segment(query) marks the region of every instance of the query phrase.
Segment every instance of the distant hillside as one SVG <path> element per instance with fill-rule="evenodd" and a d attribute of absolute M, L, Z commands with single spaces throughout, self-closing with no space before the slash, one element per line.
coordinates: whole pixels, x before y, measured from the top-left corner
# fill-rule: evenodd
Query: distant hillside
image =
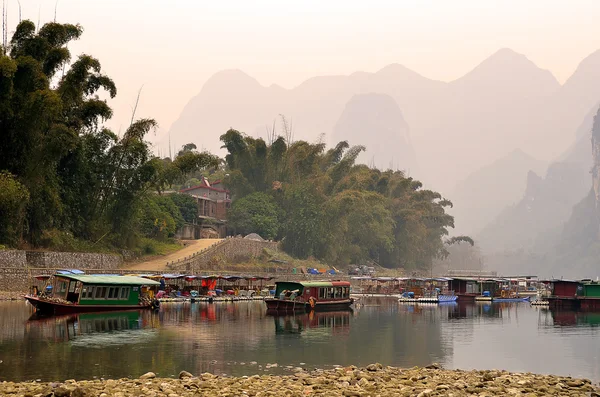
<path fill-rule="evenodd" d="M 525 269 L 529 272 L 550 276 L 581 277 L 599 276 L 598 259 L 600 252 L 600 214 L 594 187 L 600 186 L 598 150 L 600 138 L 600 120 L 594 121 L 595 111 L 588 114 L 576 133 L 577 140 L 558 160 L 549 167 L 547 176 L 543 179 L 533 173 L 529 174 L 525 197 L 519 203 L 504 210 L 500 216 L 486 227 L 477 237 L 487 257 L 487 266 L 502 272 L 513 272 L 519 269 Z M 593 151 L 591 145 L 596 145 L 597 149 Z"/>
<path fill-rule="evenodd" d="M 576 164 L 564 163 L 554 163 L 549 166 L 545 179 L 530 171 L 527 178 L 527 185 L 524 197 L 517 203 L 507 208 L 492 222 L 488 225 L 476 236 L 483 252 L 487 254 L 522 250 L 536 252 L 546 252 L 560 233 L 564 223 L 568 220 L 574 206 L 586 193 L 589 189 L 590 183 L 589 178 L 582 174 L 580 166 Z"/>
<path fill-rule="evenodd" d="M 409 127 L 403 117 L 402 112 L 392 97 L 382 94 L 361 94 L 353 97 L 346 105 L 344 110 L 333 131 L 333 141 L 347 141 L 354 145 L 362 145 L 366 146 L 366 151 L 359 156 L 358 161 L 363 163 L 372 164 L 381 169 L 394 169 L 399 168 L 410 173 L 417 172 L 417 162 L 410 138 Z"/>
<path fill-rule="evenodd" d="M 191 101 L 171 128 L 171 140 L 180 143 L 194 141 L 204 148 L 219 152 L 218 136 L 231 126 L 255 136 L 265 135 L 266 125 L 269 129 L 279 114 L 284 114 L 292 124 L 295 138 L 313 141 L 324 133 L 329 143 L 333 143 L 334 128 L 352 97 L 362 94 L 377 93 L 391 96 L 402 111 L 403 118 L 410 127 L 411 141 L 420 164 L 419 178 L 440 190 L 447 191 L 474 171 L 518 148 L 540 160 L 554 159 L 574 141 L 570 132 L 584 117 L 589 108 L 598 101 L 594 83 L 587 85 L 579 82 L 597 78 L 594 71 L 595 57 L 587 59 L 563 88 L 548 71 L 539 68 L 524 56 L 504 48 L 494 54 L 460 79 L 447 83 L 428 79 L 398 64 L 390 65 L 375 73 L 358 72 L 347 76 L 325 76 L 312 78 L 292 89 L 285 89 L 275 85 L 266 88 L 241 71 L 226 71 L 215 74 Z M 378 139 L 376 131 L 372 138 Z"/>
<path fill-rule="evenodd" d="M 499 215 L 506 207 L 515 204 L 523 197 L 527 182 L 527 175 L 532 170 L 536 173 L 544 173 L 546 166 L 545 162 L 537 160 L 520 150 L 514 150 L 506 156 L 476 171 L 457 184 L 453 192 L 447 196 L 452 198 L 454 206 L 451 212 L 455 218 L 456 230 L 457 234 L 476 234 Z"/>

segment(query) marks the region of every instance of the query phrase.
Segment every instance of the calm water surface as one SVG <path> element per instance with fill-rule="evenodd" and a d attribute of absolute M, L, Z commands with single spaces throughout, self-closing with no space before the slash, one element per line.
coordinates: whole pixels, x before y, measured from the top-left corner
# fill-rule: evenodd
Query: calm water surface
<path fill-rule="evenodd" d="M 148 311 L 105 314 L 84 314 L 77 316 L 34 319 L 30 305 L 23 302 L 0 302 L 0 380 L 51 380 L 134 377 L 151 370 L 164 377 L 175 376 L 182 370 L 232 375 L 246 375 L 260 373 L 286 373 L 291 367 L 326 368 L 336 365 L 363 365 L 374 362 L 397 366 L 425 365 L 436 361 L 447 368 L 478 369 L 502 369 L 587 377 L 596 382 L 600 380 L 600 313 L 555 312 L 524 303 L 429 305 L 410 305 L 386 298 L 368 298 L 352 311 L 278 317 L 266 316 L 264 302 L 215 303 L 164 303 L 158 313 Z M 267 364 L 277 363 L 279 367 L 266 369 Z"/>

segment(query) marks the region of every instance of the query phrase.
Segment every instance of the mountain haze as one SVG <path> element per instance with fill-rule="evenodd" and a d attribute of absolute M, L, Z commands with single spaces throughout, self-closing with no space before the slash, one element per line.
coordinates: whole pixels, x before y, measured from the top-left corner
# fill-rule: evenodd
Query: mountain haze
<path fill-rule="evenodd" d="M 411 132 L 412 143 L 420 164 L 419 178 L 441 190 L 450 190 L 455 183 L 481 167 L 507 155 L 517 148 L 540 160 L 551 160 L 572 143 L 573 136 L 566 132 L 574 129 L 563 120 L 581 119 L 579 105 L 572 111 L 569 106 L 559 112 L 556 108 L 572 100 L 559 100 L 563 91 L 577 96 L 588 88 L 574 83 L 589 76 L 587 67 L 578 72 L 580 76 L 565 90 L 548 71 L 539 68 L 524 56 L 508 49 L 501 49 L 460 79 L 447 83 L 429 79 L 398 64 L 388 65 L 375 73 L 359 72 L 346 76 L 322 76 L 309 79 L 295 88 L 285 89 L 275 85 L 266 87 L 239 71 L 219 72 L 209 79 L 196 97 L 192 99 L 170 130 L 171 140 L 180 143 L 202 139 L 202 147 L 218 152 L 220 145 L 216 138 L 231 126 L 255 136 L 263 136 L 281 113 L 291 121 L 296 139 L 316 140 L 322 134 L 333 145 L 333 129 L 353 95 L 373 93 L 386 94 L 396 101 Z M 368 131 L 367 133 L 377 139 L 377 131 Z M 594 97 L 591 92 L 583 97 Z"/>
<path fill-rule="evenodd" d="M 454 204 L 454 208 L 451 212 L 455 218 L 456 230 L 458 234 L 476 234 L 490 222 L 496 218 L 506 207 L 515 204 L 523 197 L 527 182 L 527 175 L 532 170 L 537 173 L 545 172 L 546 163 L 535 159 L 522 151 L 517 149 L 500 159 L 479 169 L 458 183 L 450 196 Z"/>
<path fill-rule="evenodd" d="M 358 157 L 358 161 L 364 163 L 373 165 L 381 169 L 396 169 L 398 164 L 402 164 L 402 169 L 408 173 L 417 172 L 417 162 L 410 138 L 408 126 L 404 119 L 401 111 L 394 99 L 387 95 L 379 94 L 361 94 L 353 97 L 347 104 L 333 131 L 333 140 L 338 141 L 347 141 L 357 145 L 363 145 L 368 149 Z M 370 130 L 376 134 L 364 133 Z"/>

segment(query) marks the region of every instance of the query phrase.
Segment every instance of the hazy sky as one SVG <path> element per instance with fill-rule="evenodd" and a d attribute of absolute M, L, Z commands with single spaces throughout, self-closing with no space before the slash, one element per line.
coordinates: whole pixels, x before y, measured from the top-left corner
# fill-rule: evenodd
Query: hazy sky
<path fill-rule="evenodd" d="M 71 47 L 73 54 L 88 53 L 100 59 L 104 69 L 117 83 L 120 95 L 111 103 L 116 113 L 111 124 L 116 130 L 127 125 L 138 89 L 144 85 L 138 115 L 156 118 L 163 131 L 168 129 L 190 98 L 197 94 L 206 80 L 218 70 L 235 68 L 243 70 L 265 85 L 276 83 L 285 87 L 292 87 L 314 75 L 349 74 L 357 70 L 373 72 L 391 63 L 399 63 L 427 77 L 447 81 L 460 77 L 500 48 L 507 47 L 524 54 L 540 67 L 550 70 L 563 83 L 582 59 L 600 47 L 600 0 L 559 1 L 545 0 L 486 0 L 342 1 L 326 0 L 278 1 L 126 0 L 58 0 L 57 22 L 81 23 L 85 30 L 83 38 Z M 22 17 L 38 22 L 38 12 L 42 23 L 54 19 L 55 0 L 21 0 Z M 12 31 L 17 23 L 18 0 L 5 0 L 8 5 Z"/>

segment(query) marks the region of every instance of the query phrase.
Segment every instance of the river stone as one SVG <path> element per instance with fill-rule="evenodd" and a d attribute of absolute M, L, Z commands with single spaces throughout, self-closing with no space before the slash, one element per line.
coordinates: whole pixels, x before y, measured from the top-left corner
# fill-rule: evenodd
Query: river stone
<path fill-rule="evenodd" d="M 179 374 L 178 378 L 181 379 L 192 378 L 193 376 L 192 374 L 186 371 L 181 371 Z"/>
<path fill-rule="evenodd" d="M 94 393 L 86 388 L 80 387 L 76 387 L 71 393 L 71 397 L 92 397 Z"/>
<path fill-rule="evenodd" d="M 376 364 L 371 364 L 366 367 L 367 370 L 373 372 L 379 371 L 379 370 L 383 369 L 383 368 L 382 364 L 378 363 L 374 363 Z"/>
<path fill-rule="evenodd" d="M 138 377 L 141 379 L 152 379 L 156 378 L 156 374 L 152 372 L 148 372 Z"/>
<path fill-rule="evenodd" d="M 69 397 L 71 396 L 71 392 L 70 390 L 62 386 L 57 388 L 54 391 L 54 396 L 57 397 Z"/>

